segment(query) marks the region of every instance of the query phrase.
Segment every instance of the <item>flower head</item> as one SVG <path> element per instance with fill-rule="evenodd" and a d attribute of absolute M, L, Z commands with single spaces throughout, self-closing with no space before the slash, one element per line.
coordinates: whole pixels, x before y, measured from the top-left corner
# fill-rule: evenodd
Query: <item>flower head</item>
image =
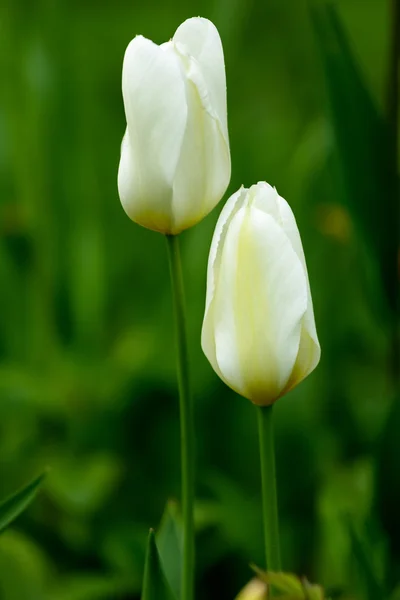
<path fill-rule="evenodd" d="M 202 331 L 202 348 L 215 371 L 231 388 L 258 405 L 270 405 L 304 379 L 319 363 L 320 349 L 315 326 L 312 301 L 304 253 L 295 218 L 287 202 L 267 183 L 261 182 L 248 189 L 242 188 L 230 198 L 222 211 L 215 230 L 210 252 L 208 266 L 206 307 Z"/>
<path fill-rule="evenodd" d="M 222 197 L 229 183 L 231 168 L 227 125 L 226 84 L 223 50 L 218 31 L 208 19 L 192 17 L 180 25 L 171 41 L 158 45 L 141 36 L 136 36 L 129 44 L 124 57 L 122 80 L 122 86 L 127 128 L 122 144 L 118 178 L 118 190 L 123 208 L 131 219 L 145 227 L 168 234 L 176 234 L 198 222 L 212 210 Z"/>

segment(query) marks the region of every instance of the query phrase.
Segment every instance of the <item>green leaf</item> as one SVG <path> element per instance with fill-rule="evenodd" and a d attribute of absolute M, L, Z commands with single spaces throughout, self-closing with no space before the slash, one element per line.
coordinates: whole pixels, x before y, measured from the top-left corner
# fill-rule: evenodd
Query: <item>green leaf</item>
<path fill-rule="evenodd" d="M 46 475 L 46 473 L 43 473 L 23 488 L 8 498 L 0 504 L 0 533 L 23 512 L 33 499 Z"/>
<path fill-rule="evenodd" d="M 161 525 L 156 537 L 157 545 L 164 573 L 171 588 L 177 598 L 181 597 L 180 589 L 181 585 L 182 556 L 183 540 L 183 528 L 179 512 L 178 504 L 174 501 L 170 501 L 167 505 L 161 523 Z"/>
<path fill-rule="evenodd" d="M 331 110 L 331 117 L 346 189 L 346 200 L 354 221 L 363 235 L 368 246 L 374 250 L 379 261 L 381 276 L 390 307 L 395 308 L 397 293 L 396 283 L 397 229 L 397 176 L 389 128 L 377 109 L 361 73 L 336 10 L 331 3 L 313 6 L 312 15 L 317 39 L 325 70 Z"/>
<path fill-rule="evenodd" d="M 147 545 L 145 566 L 143 583 L 141 600 L 175 600 L 162 568 L 160 559 L 155 540 L 154 530 L 150 530 Z"/>

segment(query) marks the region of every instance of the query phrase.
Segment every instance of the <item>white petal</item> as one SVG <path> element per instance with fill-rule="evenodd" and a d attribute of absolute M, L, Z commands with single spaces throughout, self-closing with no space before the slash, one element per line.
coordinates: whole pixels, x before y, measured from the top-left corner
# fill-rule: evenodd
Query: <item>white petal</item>
<path fill-rule="evenodd" d="M 232 218 L 243 204 L 245 200 L 247 190 L 242 188 L 229 198 L 219 216 L 213 236 L 208 260 L 207 277 L 206 304 L 201 336 L 201 343 L 203 351 L 217 374 L 229 385 L 223 376 L 219 368 L 216 358 L 214 322 L 214 305 L 215 289 L 219 274 L 220 268 L 221 256 L 227 230 L 230 222 Z"/>
<path fill-rule="evenodd" d="M 312 305 L 308 305 L 307 311 L 303 322 L 301 334 L 300 344 L 297 357 L 290 377 L 282 393 L 282 396 L 292 389 L 313 371 L 319 363 L 321 352 L 318 340 L 313 337 L 307 327 L 306 322 L 310 320 L 311 316 L 313 320 L 312 309 Z"/>
<path fill-rule="evenodd" d="M 127 134 L 123 145 L 118 180 L 121 201 L 129 217 L 145 226 L 167 232 L 172 220 L 172 189 L 174 177 L 180 154 L 187 118 L 187 109 L 185 87 L 181 71 L 180 62 L 171 43 L 160 47 L 139 35 L 131 42 L 126 50 L 123 67 L 122 85 L 125 110 L 127 121 Z"/>
<path fill-rule="evenodd" d="M 288 383 L 285 392 L 288 391 L 303 379 L 317 366 L 320 356 L 320 347 L 316 331 L 311 294 L 306 263 L 301 240 L 296 221 L 293 213 L 288 203 L 277 193 L 276 189 L 265 182 L 261 182 L 250 188 L 249 193 L 253 200 L 253 204 L 268 214 L 270 214 L 283 229 L 289 238 L 296 253 L 300 260 L 303 267 L 307 282 L 307 309 L 303 319 L 301 339 L 298 355 L 291 378 Z"/>
<path fill-rule="evenodd" d="M 299 257 L 303 265 L 306 272 L 307 272 L 304 253 L 300 236 L 295 217 L 287 201 L 277 194 L 277 204 L 282 225 L 292 244 L 295 251 Z"/>
<path fill-rule="evenodd" d="M 214 106 L 222 127 L 223 134 L 228 143 L 227 116 L 226 87 L 226 81 L 224 60 L 222 44 L 218 31 L 211 21 L 204 18 L 190 18 L 179 26 L 174 36 L 174 41 L 183 44 L 189 53 L 196 59 L 199 64 L 208 88 L 212 105 Z"/>
<path fill-rule="evenodd" d="M 291 242 L 293 247 L 301 262 L 307 281 L 307 310 L 304 316 L 303 323 L 300 347 L 294 370 L 288 386 L 289 390 L 314 370 L 319 361 L 321 352 L 316 330 L 311 293 L 305 257 L 299 232 L 294 215 L 288 203 L 283 198 L 278 195 L 278 204 L 283 227 Z"/>
<path fill-rule="evenodd" d="M 299 349 L 302 320 L 307 307 L 307 287 L 303 268 L 289 240 L 273 218 L 253 206 L 239 209 L 230 222 L 223 247 L 216 284 L 213 311 L 217 363 L 224 379 L 234 389 L 257 404 L 270 404 L 278 398 L 289 380 Z"/>
<path fill-rule="evenodd" d="M 255 207 L 274 218 L 278 225 L 282 227 L 282 221 L 280 215 L 278 200 L 279 196 L 275 188 L 265 182 L 259 182 L 249 188 L 249 202 Z"/>
<path fill-rule="evenodd" d="M 230 180 L 231 168 L 229 147 L 222 131 L 220 122 L 216 115 L 203 75 L 197 63 L 193 58 L 182 55 L 181 59 L 184 66 L 187 79 L 186 86 L 186 97 L 188 108 L 187 123 L 182 145 L 180 158 L 177 168 L 174 182 L 173 211 L 175 222 L 175 233 L 187 228 L 200 220 L 210 212 L 220 200 L 225 192 Z M 179 45 L 176 50 L 179 54 Z"/>

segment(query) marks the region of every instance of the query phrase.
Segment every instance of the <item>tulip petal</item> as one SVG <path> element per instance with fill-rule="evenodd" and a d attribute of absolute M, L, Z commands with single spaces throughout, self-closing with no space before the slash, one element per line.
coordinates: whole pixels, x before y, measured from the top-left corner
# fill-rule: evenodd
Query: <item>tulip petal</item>
<path fill-rule="evenodd" d="M 122 146 L 120 166 L 118 176 L 118 184 L 121 201 L 129 217 L 143 225 L 161 231 L 168 231 L 172 218 L 172 193 L 173 181 L 180 154 L 187 118 L 187 108 L 185 88 L 180 63 L 171 43 L 160 46 L 138 35 L 129 45 L 125 54 L 123 68 L 122 85 L 127 125 L 127 132 Z"/>
<path fill-rule="evenodd" d="M 220 214 L 214 233 L 211 245 L 208 262 L 207 273 L 207 281 L 206 304 L 201 336 L 201 344 L 204 353 L 207 357 L 215 371 L 224 382 L 230 385 L 220 370 L 216 356 L 216 349 L 214 333 L 214 328 L 213 303 L 215 296 L 215 290 L 219 274 L 222 251 L 228 226 L 233 217 L 245 201 L 247 189 L 243 187 L 229 198 Z"/>
<path fill-rule="evenodd" d="M 283 229 L 288 237 L 303 267 L 307 282 L 307 309 L 303 319 L 301 339 L 298 355 L 293 371 L 285 390 L 284 394 L 291 389 L 311 372 L 315 368 L 319 361 L 320 355 L 320 347 L 317 335 L 313 311 L 313 306 L 305 257 L 300 236 L 295 217 L 287 201 L 278 194 L 275 188 L 264 182 L 260 182 L 256 185 L 251 187 L 248 194 L 254 198 L 254 205 L 267 214 L 270 214 Z"/>
<path fill-rule="evenodd" d="M 224 379 L 237 391 L 257 404 L 268 405 L 275 401 L 282 393 L 289 379 L 298 354 L 303 317 L 307 308 L 307 283 L 303 267 L 288 238 L 273 217 L 250 205 L 239 209 L 230 222 L 223 246 L 212 314 L 214 321 L 216 360 Z"/>
<path fill-rule="evenodd" d="M 297 357 L 292 373 L 282 394 L 285 394 L 291 390 L 314 370 L 319 363 L 321 352 L 319 342 L 314 339 L 307 328 L 305 322 L 303 322 L 301 335 L 301 339 Z M 312 306 L 310 311 L 309 305 L 308 307 L 305 318 L 312 312 Z"/>
<path fill-rule="evenodd" d="M 214 107 L 222 127 L 223 134 L 228 144 L 227 113 L 226 90 L 226 81 L 224 59 L 222 44 L 218 31 L 210 20 L 203 18 L 190 18 L 179 26 L 173 38 L 175 42 L 183 44 L 186 48 L 189 54 L 196 59 L 203 74 L 210 97 L 211 103 Z"/>
<path fill-rule="evenodd" d="M 278 200 L 279 196 L 275 188 L 265 182 L 258 182 L 257 184 L 250 187 L 249 192 L 249 200 L 253 205 L 255 207 L 259 209 L 263 212 L 273 217 L 281 228 L 283 225 L 280 213 Z"/>
<path fill-rule="evenodd" d="M 282 197 L 278 195 L 278 203 L 281 220 L 286 234 L 289 238 L 296 253 L 300 260 L 303 267 L 307 282 L 307 310 L 304 316 L 302 330 L 301 343 L 299 349 L 298 356 L 290 379 L 286 391 L 288 391 L 315 369 L 320 359 L 321 350 L 316 330 L 312 299 L 305 257 L 301 240 L 295 217 L 288 203 Z"/>
<path fill-rule="evenodd" d="M 231 170 L 229 146 L 222 132 L 221 125 L 213 106 L 205 80 L 197 62 L 193 58 L 182 54 L 182 63 L 186 68 L 186 97 L 188 108 L 188 114 L 185 133 L 181 150 L 181 154 L 174 181 L 173 212 L 175 219 L 174 233 L 178 233 L 200 220 L 212 210 L 222 197 L 229 183 Z M 175 50 L 179 53 L 179 45 Z"/>

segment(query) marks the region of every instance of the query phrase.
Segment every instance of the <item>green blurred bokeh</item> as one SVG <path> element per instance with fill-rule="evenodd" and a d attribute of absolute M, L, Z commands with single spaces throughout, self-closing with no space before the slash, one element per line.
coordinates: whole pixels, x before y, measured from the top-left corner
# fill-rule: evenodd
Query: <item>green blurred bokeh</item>
<path fill-rule="evenodd" d="M 212 19 L 219 29 L 224 47 L 227 73 L 229 124 L 233 171 L 226 198 L 240 186 L 267 179 L 289 201 L 297 217 L 307 259 L 323 358 L 315 374 L 276 405 L 276 442 L 284 567 L 324 584 L 332 593 L 347 588 L 365 597 L 348 519 L 357 531 L 377 575 L 394 581 L 399 550 L 399 490 L 400 450 L 397 439 L 400 416 L 391 406 L 394 392 L 389 360 L 392 328 L 374 249 L 362 235 L 348 203 L 331 119 L 323 60 L 306 0 L 204 0 L 180 1 L 2 0 L 0 16 L 0 498 L 49 465 L 51 469 L 45 487 L 33 505 L 0 540 L 0 598 L 7 600 L 74 600 L 139 599 L 147 529 L 159 524 L 167 499 L 180 498 L 179 433 L 172 312 L 165 239 L 130 222 L 121 208 L 115 182 L 125 122 L 121 94 L 121 68 L 124 51 L 131 38 L 139 32 L 159 43 L 169 39 L 183 19 L 199 15 Z M 263 563 L 259 470 L 255 415 L 251 404 L 234 394 L 219 381 L 202 354 L 199 340 L 205 297 L 205 278 L 208 250 L 221 205 L 200 224 L 182 235 L 197 435 L 198 600 L 231 600 L 251 576 L 248 562 Z M 389 54 L 390 4 L 383 0 L 341 0 L 336 4 L 350 44 L 375 103 L 383 111 Z"/>

